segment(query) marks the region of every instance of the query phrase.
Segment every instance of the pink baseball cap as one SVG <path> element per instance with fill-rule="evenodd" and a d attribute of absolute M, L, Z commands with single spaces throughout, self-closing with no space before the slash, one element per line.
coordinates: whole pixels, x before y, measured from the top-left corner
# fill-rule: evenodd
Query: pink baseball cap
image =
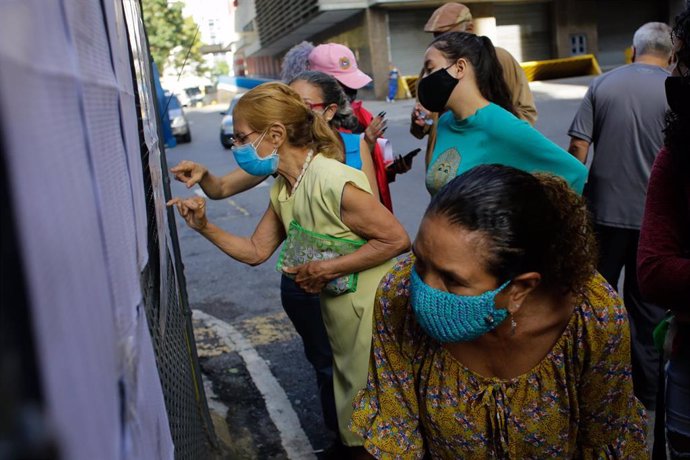
<path fill-rule="evenodd" d="M 334 43 L 329 43 L 316 46 L 309 55 L 309 66 L 310 70 L 319 71 L 331 75 L 344 85 L 353 89 L 360 89 L 372 81 L 372 78 L 360 70 L 358 68 L 354 54 L 349 48 L 343 45 Z"/>

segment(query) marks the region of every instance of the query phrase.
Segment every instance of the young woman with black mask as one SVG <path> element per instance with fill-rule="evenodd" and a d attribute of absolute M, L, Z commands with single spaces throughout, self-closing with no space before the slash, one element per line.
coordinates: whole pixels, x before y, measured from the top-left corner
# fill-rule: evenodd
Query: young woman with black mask
<path fill-rule="evenodd" d="M 437 37 L 427 49 L 424 59 L 424 77 L 418 82 L 418 97 L 422 106 L 432 112 L 445 113 L 439 118 L 435 145 L 427 160 L 426 186 L 431 195 L 435 195 L 445 184 L 458 175 L 479 164 L 494 163 L 503 164 L 531 172 L 541 171 L 550 172 L 563 177 L 576 192 L 581 192 L 587 175 L 587 169 L 566 151 L 547 139 L 527 123 L 517 118 L 514 114 L 509 90 L 502 76 L 502 71 L 491 40 L 485 37 L 462 32 L 450 32 Z"/>

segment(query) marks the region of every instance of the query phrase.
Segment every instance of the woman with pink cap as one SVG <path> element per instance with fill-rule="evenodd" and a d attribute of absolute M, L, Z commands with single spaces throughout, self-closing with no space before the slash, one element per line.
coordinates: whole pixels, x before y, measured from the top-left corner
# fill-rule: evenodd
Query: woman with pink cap
<path fill-rule="evenodd" d="M 383 154 L 380 147 L 375 140 L 382 135 L 386 128 L 386 123 L 383 117 L 384 113 L 375 117 L 362 106 L 362 101 L 355 100 L 358 90 L 372 82 L 371 78 L 359 69 L 354 53 L 346 46 L 335 43 L 329 43 L 316 46 L 308 55 L 308 69 L 322 72 L 330 75 L 337 79 L 350 100 L 350 104 L 359 122 L 371 151 L 376 171 L 377 181 L 381 202 L 392 211 L 392 201 L 389 186 L 389 172 L 384 165 Z M 405 172 L 410 168 L 408 167 L 397 172 Z"/>
<path fill-rule="evenodd" d="M 323 44 L 316 46 L 309 42 L 303 41 L 290 49 L 284 56 L 281 68 L 281 80 L 286 83 L 292 82 L 298 74 L 308 70 L 319 71 L 332 76 L 337 79 L 349 99 L 352 108 L 361 125 L 363 130 L 371 124 L 373 118 L 372 114 L 362 107 L 362 101 L 356 101 L 357 91 L 372 82 L 372 78 L 358 68 L 357 62 L 354 54 L 348 47 L 341 44 L 333 43 Z M 377 134 L 371 130 L 367 134 L 371 144 L 373 144 Z"/>
<path fill-rule="evenodd" d="M 313 51 L 309 54 L 309 68 L 312 70 L 320 71 L 333 76 L 343 85 L 346 93 L 353 101 L 356 97 L 357 91 L 373 81 L 373 79 L 359 69 L 357 63 L 354 53 L 346 46 L 335 43 L 329 43 L 316 46 Z"/>

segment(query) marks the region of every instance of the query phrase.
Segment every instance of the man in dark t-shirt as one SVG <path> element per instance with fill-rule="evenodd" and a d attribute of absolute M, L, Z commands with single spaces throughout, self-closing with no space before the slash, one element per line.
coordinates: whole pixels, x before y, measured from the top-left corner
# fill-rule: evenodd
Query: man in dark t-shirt
<path fill-rule="evenodd" d="M 636 257 L 639 234 L 650 171 L 656 155 L 663 142 L 663 128 L 666 109 L 665 86 L 672 49 L 670 29 L 666 24 L 656 22 L 644 24 L 636 32 L 633 39 L 633 63 L 615 69 L 595 79 L 589 88 L 568 132 L 571 139 L 569 151 L 584 163 L 591 143 L 595 145 L 589 175 L 584 194 L 593 216 L 600 249 L 599 271 L 613 287 L 617 287 L 621 271 L 625 268 L 623 295 L 631 323 L 633 376 L 635 394 L 648 410 L 654 410 L 659 368 L 659 355 L 653 344 L 652 331 L 664 314 L 663 309 L 642 301 L 637 282 Z"/>

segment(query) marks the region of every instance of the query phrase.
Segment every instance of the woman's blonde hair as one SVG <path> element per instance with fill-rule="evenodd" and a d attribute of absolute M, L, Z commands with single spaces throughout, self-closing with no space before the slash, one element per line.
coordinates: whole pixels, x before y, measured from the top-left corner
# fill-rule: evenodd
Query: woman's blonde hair
<path fill-rule="evenodd" d="M 287 142 L 291 145 L 297 147 L 310 146 L 314 151 L 327 157 L 342 161 L 344 157 L 343 147 L 337 135 L 321 117 L 315 115 L 296 92 L 285 84 L 278 82 L 269 82 L 260 85 L 243 95 L 234 108 L 233 115 L 245 121 L 253 131 L 262 132 L 269 128 L 273 123 L 279 122 L 283 124 L 287 131 Z"/>

